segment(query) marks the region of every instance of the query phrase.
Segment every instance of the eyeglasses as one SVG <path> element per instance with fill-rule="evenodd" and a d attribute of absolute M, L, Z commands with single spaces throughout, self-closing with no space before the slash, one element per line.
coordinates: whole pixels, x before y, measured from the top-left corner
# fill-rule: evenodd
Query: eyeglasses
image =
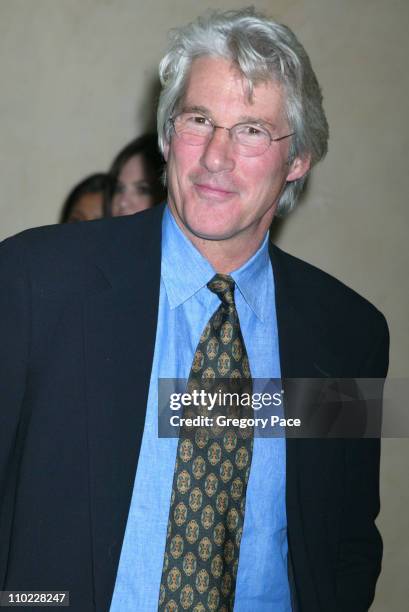
<path fill-rule="evenodd" d="M 229 128 L 227 127 L 215 125 L 210 118 L 195 112 L 183 112 L 169 119 L 173 127 L 176 135 L 188 145 L 198 146 L 207 144 L 212 138 L 216 129 L 223 129 L 228 131 L 234 147 L 235 152 L 240 155 L 250 157 L 262 155 L 270 146 L 272 142 L 278 142 L 295 134 L 291 133 L 280 137 L 272 137 L 269 131 L 263 124 L 255 123 L 238 123 Z"/>

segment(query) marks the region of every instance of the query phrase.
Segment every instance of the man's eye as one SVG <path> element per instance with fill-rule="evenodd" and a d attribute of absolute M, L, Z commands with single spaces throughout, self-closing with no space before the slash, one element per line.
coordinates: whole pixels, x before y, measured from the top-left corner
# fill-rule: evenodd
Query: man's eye
<path fill-rule="evenodd" d="M 269 139 L 269 135 L 267 131 L 261 127 L 256 125 L 250 124 L 242 124 L 237 127 L 236 136 L 242 143 L 251 145 L 259 143 Z"/>
<path fill-rule="evenodd" d="M 259 136 L 264 134 L 265 132 L 259 128 L 255 126 L 251 125 L 246 125 L 244 126 L 243 127 L 243 131 L 246 135 L 251 136 Z"/>
<path fill-rule="evenodd" d="M 186 119 L 188 123 L 196 125 L 205 125 L 209 123 L 209 119 L 205 117 L 200 115 L 189 115 Z"/>

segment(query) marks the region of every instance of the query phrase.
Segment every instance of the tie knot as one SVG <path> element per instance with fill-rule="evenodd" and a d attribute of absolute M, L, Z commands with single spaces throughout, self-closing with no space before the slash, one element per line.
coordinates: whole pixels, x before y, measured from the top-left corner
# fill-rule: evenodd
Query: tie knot
<path fill-rule="evenodd" d="M 235 282 L 229 275 L 217 274 L 206 284 L 209 290 L 216 294 L 219 298 L 225 305 L 230 306 L 234 303 L 234 294 Z"/>

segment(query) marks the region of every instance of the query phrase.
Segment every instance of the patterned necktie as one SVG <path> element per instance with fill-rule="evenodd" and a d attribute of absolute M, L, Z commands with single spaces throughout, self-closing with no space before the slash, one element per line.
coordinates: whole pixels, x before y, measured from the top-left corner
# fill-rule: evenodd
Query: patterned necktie
<path fill-rule="evenodd" d="M 173 484 L 158 610 L 168 612 L 187 610 L 194 612 L 214 611 L 229 612 L 233 610 L 240 544 L 244 520 L 246 490 L 251 464 L 253 444 L 253 429 L 234 426 L 204 428 L 196 428 L 182 426 L 180 430 Z M 220 298 L 221 304 L 212 316 L 203 331 L 196 349 L 188 382 L 188 391 L 204 389 L 208 392 L 217 391 L 241 393 L 251 393 L 251 377 L 247 354 L 234 301 L 234 280 L 229 276 L 216 274 L 206 286 Z M 199 412 L 209 414 L 215 421 L 217 414 L 248 417 L 249 407 L 216 405 L 210 414 L 205 405 Z M 185 410 L 184 416 L 195 416 L 191 411 Z"/>

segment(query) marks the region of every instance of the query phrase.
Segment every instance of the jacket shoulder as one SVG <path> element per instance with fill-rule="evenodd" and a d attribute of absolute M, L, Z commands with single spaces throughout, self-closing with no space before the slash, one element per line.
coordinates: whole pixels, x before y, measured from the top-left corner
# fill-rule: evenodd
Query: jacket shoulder
<path fill-rule="evenodd" d="M 369 301 L 354 290 L 330 274 L 309 263 L 283 251 L 274 245 L 270 245 L 272 257 L 278 264 L 277 269 L 289 289 L 302 291 L 305 301 L 309 300 L 309 295 L 315 300 L 319 300 L 320 304 L 327 305 L 327 308 L 335 307 L 337 311 L 344 307 L 351 309 L 363 315 L 377 319 L 384 318 L 382 313 Z"/>
<path fill-rule="evenodd" d="M 361 376 L 385 376 L 387 367 L 389 346 L 389 331 L 385 317 L 373 304 L 354 290 L 324 271 L 306 262 L 283 251 L 274 245 L 270 245 L 270 253 L 276 282 L 279 294 L 284 293 L 309 327 L 317 339 L 340 355 L 349 356 L 350 362 L 359 361 L 362 365 Z M 367 369 L 366 365 L 377 353 L 381 356 L 377 361 L 380 365 L 376 368 Z"/>
<path fill-rule="evenodd" d="M 24 268 L 31 278 L 35 288 L 45 288 L 61 292 L 86 289 L 86 284 L 90 282 L 90 271 L 94 270 L 91 276 L 95 274 L 96 267 L 106 262 L 119 270 L 124 269 L 131 258 L 136 262 L 143 258 L 138 256 L 138 252 L 151 248 L 153 242 L 160 240 L 160 216 L 158 210 L 153 216 L 140 213 L 127 217 L 121 217 L 78 223 L 46 226 L 27 230 L 5 240 L 0 245 L 0 269 L 9 275 L 17 274 Z"/>

